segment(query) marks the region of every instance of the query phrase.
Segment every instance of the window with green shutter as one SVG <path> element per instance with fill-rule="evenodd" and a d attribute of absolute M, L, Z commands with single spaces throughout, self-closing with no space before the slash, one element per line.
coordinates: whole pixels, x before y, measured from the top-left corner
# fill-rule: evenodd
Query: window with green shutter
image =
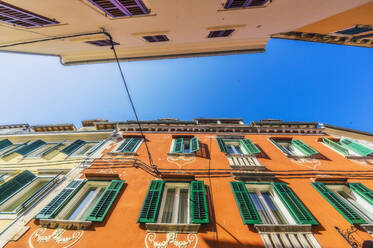
<path fill-rule="evenodd" d="M 42 140 L 37 140 L 27 145 L 22 147 L 22 148 L 16 150 L 17 153 L 24 156 L 28 154 L 37 149 L 46 144 L 47 143 Z"/>
<path fill-rule="evenodd" d="M 355 152 L 361 156 L 367 156 L 371 154 L 373 154 L 373 150 L 366 147 L 352 140 L 347 138 L 344 138 L 340 140 L 340 142 L 342 146 Z"/>
<path fill-rule="evenodd" d="M 244 147 L 248 154 L 257 154 L 261 153 L 261 150 L 249 139 L 242 139 L 241 141 L 240 139 L 240 144 Z"/>
<path fill-rule="evenodd" d="M 179 153 L 186 154 L 193 153 L 199 150 L 199 144 L 198 137 L 178 137 L 173 139 L 171 152 L 176 154 Z"/>
<path fill-rule="evenodd" d="M 208 210 L 207 202 L 206 197 L 205 190 L 205 186 L 203 181 L 191 181 L 190 188 L 190 208 L 191 222 L 194 223 L 209 223 Z"/>
<path fill-rule="evenodd" d="M 250 197 L 245 185 L 245 183 L 241 182 L 232 182 L 230 183 L 236 202 L 236 203 L 240 212 L 240 214 L 244 224 L 261 224 L 262 222 L 256 208 L 255 207 L 253 202 Z"/>
<path fill-rule="evenodd" d="M 142 139 L 137 137 L 129 137 L 131 138 L 126 138 L 116 150 L 116 152 L 120 152 L 129 153 L 135 152 L 135 150 Z"/>
<path fill-rule="evenodd" d="M 184 149 L 183 138 L 176 138 L 175 140 L 174 138 L 174 143 L 172 152 L 175 153 L 183 153 Z"/>
<path fill-rule="evenodd" d="M 142 206 L 138 220 L 139 223 L 152 223 L 156 221 L 157 216 L 161 199 L 164 185 L 164 181 L 160 180 L 152 180 L 150 184 L 144 202 Z"/>
<path fill-rule="evenodd" d="M 272 138 L 268 139 L 279 149 L 284 153 L 287 155 L 291 155 L 291 152 L 282 145 L 277 142 L 278 141 Z"/>
<path fill-rule="evenodd" d="M 67 155 L 70 155 L 77 150 L 87 142 L 84 141 L 79 139 L 73 142 L 69 145 L 60 151 L 63 153 Z"/>
<path fill-rule="evenodd" d="M 221 138 L 216 138 L 219 148 L 221 152 L 228 153 L 227 150 L 224 140 Z"/>
<path fill-rule="evenodd" d="M 340 144 L 329 139 L 324 137 L 322 137 L 322 142 L 326 145 L 335 150 L 341 153 L 345 156 L 348 156 L 349 154 L 349 153 L 348 149 L 345 148 L 341 145 Z"/>
<path fill-rule="evenodd" d="M 190 139 L 190 152 L 195 152 L 199 150 L 199 144 L 198 137 L 194 137 Z"/>
<path fill-rule="evenodd" d="M 1 140 L 0 143 L 0 150 L 2 150 L 12 145 L 13 143 L 7 139 L 3 139 L 5 140 Z"/>
<path fill-rule="evenodd" d="M 281 199 L 288 210 L 292 216 L 296 221 L 299 224 L 307 224 L 318 225 L 318 222 L 316 220 L 294 193 L 285 183 L 272 183 L 274 189 Z"/>
<path fill-rule="evenodd" d="M 310 156 L 318 154 L 319 152 L 314 149 L 306 144 L 302 141 L 298 139 L 296 139 L 291 141 L 292 145 L 295 147 L 305 155 L 308 156 Z"/>
<path fill-rule="evenodd" d="M 2 203 L 21 189 L 32 182 L 32 181 L 36 179 L 36 177 L 34 174 L 27 170 L 25 170 L 14 177 L 8 181 L 0 185 L 0 204 Z"/>
<path fill-rule="evenodd" d="M 362 184 L 360 183 L 350 183 L 349 185 L 351 190 L 352 190 L 358 194 L 368 202 L 373 205 L 373 191 Z"/>
<path fill-rule="evenodd" d="M 324 184 L 322 183 L 312 183 L 312 186 L 330 203 L 349 223 L 354 224 L 363 224 L 367 222 L 347 204 Z"/>
<path fill-rule="evenodd" d="M 38 219 L 53 219 L 62 209 L 84 184 L 87 181 L 82 179 L 81 179 L 71 181 L 47 206 L 43 208 L 35 218 Z"/>
<path fill-rule="evenodd" d="M 87 218 L 87 222 L 88 221 L 102 222 L 119 193 L 125 181 L 121 180 L 112 180 L 103 193 L 90 213 Z"/>

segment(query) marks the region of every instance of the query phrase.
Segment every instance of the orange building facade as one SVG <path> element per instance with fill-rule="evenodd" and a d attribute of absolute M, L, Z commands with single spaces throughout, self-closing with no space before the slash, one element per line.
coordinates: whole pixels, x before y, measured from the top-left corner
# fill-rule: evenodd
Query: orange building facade
<path fill-rule="evenodd" d="M 144 137 L 135 122 L 111 123 L 100 123 L 109 127 L 115 127 L 111 143 L 103 152 L 101 158 L 94 159 L 91 165 L 72 181 L 66 182 L 63 190 L 55 190 L 50 193 L 55 197 L 48 205 L 38 205 L 40 212 L 33 220 L 24 224 L 30 228 L 12 239 L 4 247 L 147 247 L 179 248 L 246 247 L 368 247 L 372 239 L 373 215 L 372 177 L 373 151 L 370 143 L 343 137 L 338 139 L 327 134 L 316 122 L 287 122 L 269 120 L 244 124 L 242 119 L 196 119 L 192 121 L 179 121 L 171 118 L 155 121 L 141 121 Z"/>

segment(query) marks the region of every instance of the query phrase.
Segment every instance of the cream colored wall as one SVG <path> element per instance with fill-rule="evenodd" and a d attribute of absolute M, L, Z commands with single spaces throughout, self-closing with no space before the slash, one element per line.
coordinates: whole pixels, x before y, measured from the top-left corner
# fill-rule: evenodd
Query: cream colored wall
<path fill-rule="evenodd" d="M 11 4 L 50 18 L 54 18 L 61 23 L 53 26 L 27 29 L 0 23 L 0 45 L 57 36 L 99 31 L 102 26 L 109 32 L 120 45 L 116 47 L 120 58 L 127 59 L 133 59 L 158 58 L 164 56 L 196 56 L 208 53 L 230 52 L 235 53 L 248 50 L 263 51 L 271 34 L 290 31 L 331 16 L 368 2 L 370 0 L 313 0 L 274 0 L 265 7 L 225 10 L 223 6 L 226 0 L 211 0 L 207 1 L 193 0 L 187 1 L 177 0 L 147 0 L 143 2 L 151 9 L 150 15 L 111 19 L 107 17 L 100 11 L 85 0 L 65 1 L 25 0 L 6 0 Z M 107 47 L 97 47 L 75 39 L 71 40 L 66 39 L 44 43 L 37 43 L 7 48 L 5 50 L 46 54 L 61 55 L 63 63 L 73 63 L 77 62 L 113 59 L 112 51 Z M 209 30 L 221 26 L 240 26 L 230 37 L 211 39 L 207 38 Z M 138 34 L 161 32 L 167 32 L 170 42 L 151 43 L 145 42 Z"/>
<path fill-rule="evenodd" d="M 64 170 L 72 169 L 86 158 L 70 158 L 66 155 L 58 151 L 63 149 L 62 147 L 42 158 L 28 158 L 16 153 L 13 153 L 0 159 L 0 171 L 5 170 L 23 170 L 27 169 L 36 174 L 41 170 L 51 170 L 58 171 L 59 169 Z M 108 132 L 82 132 L 60 133 L 38 133 L 18 135 L 11 135 L 9 136 L 1 135 L 0 140 L 5 139 L 9 139 L 13 143 L 23 143 L 29 141 L 34 141 L 40 139 L 46 142 L 56 143 L 61 142 L 72 142 L 78 139 L 81 139 L 85 141 L 100 141 L 110 137 L 111 133 L 110 131 Z"/>

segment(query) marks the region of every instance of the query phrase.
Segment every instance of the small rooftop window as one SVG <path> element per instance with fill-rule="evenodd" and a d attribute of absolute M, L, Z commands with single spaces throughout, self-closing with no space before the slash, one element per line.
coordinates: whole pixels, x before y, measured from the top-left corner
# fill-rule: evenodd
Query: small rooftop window
<path fill-rule="evenodd" d="M 143 36 L 143 39 L 147 41 L 148 42 L 160 42 L 169 41 L 168 37 L 165 35 L 154 35 L 152 36 Z"/>
<path fill-rule="evenodd" d="M 91 3 L 103 11 L 108 15 L 113 18 L 128 16 L 144 15 L 149 13 L 150 11 L 143 3 L 141 0 L 87 0 Z"/>
<path fill-rule="evenodd" d="M 111 46 L 111 41 L 108 39 L 104 40 L 101 40 L 89 41 L 84 42 L 90 44 L 97 46 Z M 120 43 L 114 42 L 113 41 L 114 45 L 120 45 Z"/>
<path fill-rule="evenodd" d="M 25 10 L 4 2 L 0 0 L 0 21 L 3 22 L 10 24 L 27 28 L 47 26 L 48 25 L 58 24 L 59 22 L 36 14 L 29 11 Z"/>
<path fill-rule="evenodd" d="M 208 38 L 214 38 L 223 37 L 227 37 L 231 35 L 235 30 L 233 29 L 229 29 L 227 30 L 223 30 L 211 31 L 208 36 Z"/>
<path fill-rule="evenodd" d="M 371 31 L 373 31 L 373 27 L 368 25 L 354 25 L 356 26 L 352 27 L 342 30 L 335 32 L 335 33 L 339 34 L 350 35 L 354 35 L 363 33 Z"/>
<path fill-rule="evenodd" d="M 227 0 L 227 1 L 224 7 L 225 9 L 238 8 L 253 7 L 262 6 L 269 1 L 267 0 Z"/>

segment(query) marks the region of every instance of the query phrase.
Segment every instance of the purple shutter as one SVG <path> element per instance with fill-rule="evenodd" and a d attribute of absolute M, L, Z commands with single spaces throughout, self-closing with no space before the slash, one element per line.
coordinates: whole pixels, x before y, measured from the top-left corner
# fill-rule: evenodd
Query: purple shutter
<path fill-rule="evenodd" d="M 89 0 L 91 3 L 103 11 L 108 15 L 113 18 L 121 17 L 126 16 L 131 16 L 148 14 L 150 11 L 146 7 L 141 0 Z"/>
<path fill-rule="evenodd" d="M 31 27 L 38 27 L 56 24 L 60 22 L 38 15 L 29 11 L 25 10 L 4 2 L 0 0 L 0 21 L 10 24 L 14 25 L 28 28 Z"/>

